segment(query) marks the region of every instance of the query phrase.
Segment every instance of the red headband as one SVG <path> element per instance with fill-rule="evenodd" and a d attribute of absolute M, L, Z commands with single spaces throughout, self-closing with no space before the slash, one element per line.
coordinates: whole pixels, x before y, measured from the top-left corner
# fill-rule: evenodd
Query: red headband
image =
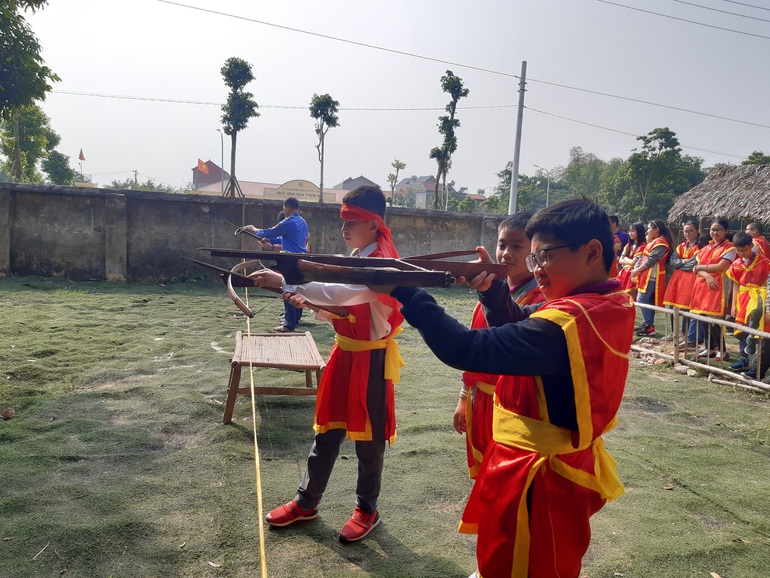
<path fill-rule="evenodd" d="M 399 256 L 392 239 L 392 235 L 390 230 L 379 215 L 366 210 L 356 205 L 342 204 L 340 212 L 340 219 L 348 221 L 360 221 L 373 220 L 377 222 L 379 234 L 377 240 L 378 245 L 384 257 L 393 258 L 398 258 Z"/>

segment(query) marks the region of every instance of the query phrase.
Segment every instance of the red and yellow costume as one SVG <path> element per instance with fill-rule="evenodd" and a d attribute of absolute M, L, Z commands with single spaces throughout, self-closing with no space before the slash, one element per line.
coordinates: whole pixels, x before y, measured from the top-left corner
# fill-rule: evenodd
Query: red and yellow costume
<path fill-rule="evenodd" d="M 379 295 L 377 300 L 392 309 L 387 321 L 392 329 L 390 334 L 374 342 L 371 337 L 371 303 L 346 306 L 350 314 L 346 317 L 335 317 L 332 321 L 336 334 L 330 357 L 318 388 L 315 411 L 314 430 L 319 433 L 338 428 L 346 429 L 348 439 L 359 441 L 372 441 L 372 429 L 367 408 L 367 397 L 370 351 L 376 349 L 385 349 L 386 405 L 385 439 L 392 443 L 396 437 L 394 394 L 394 384 L 398 382 L 399 368 L 404 364 L 398 352 L 398 344 L 393 338 L 402 330 L 400 326 L 404 319 L 399 310 L 399 302 L 389 295 Z M 369 255 L 375 257 L 398 258 L 398 253 L 393 243 L 390 231 L 379 216 L 353 205 L 343 205 L 340 214 L 342 220 L 379 220 L 378 248 Z"/>
<path fill-rule="evenodd" d="M 625 266 L 619 271 L 617 279 L 621 284 L 621 289 L 629 293 L 636 290 L 636 284 L 631 276 L 632 266 Z M 643 241 L 640 245 L 632 247 L 629 240 L 629 242 L 624 249 L 624 255 L 626 258 L 637 259 L 637 260 L 641 258 L 644 252 L 646 245 Z"/>
<path fill-rule="evenodd" d="M 693 290 L 696 278 L 696 275 L 690 271 L 683 271 L 677 268 L 673 273 L 666 288 L 663 301 L 664 305 L 689 310 L 692 302 Z M 698 252 L 698 245 L 694 243 L 690 245 L 685 241 L 677 246 L 676 251 L 677 256 L 682 260 L 691 260 Z"/>
<path fill-rule="evenodd" d="M 616 280 L 618 277 L 619 269 L 618 260 L 618 256 L 619 255 L 615 254 L 609 273 L 609 280 Z M 616 234 L 613 238 L 613 243 L 616 245 L 621 243 L 620 239 Z"/>
<path fill-rule="evenodd" d="M 757 235 L 752 238 L 754 245 L 758 247 L 760 253 L 766 257 L 770 259 L 770 244 L 767 240 L 763 235 Z"/>
<path fill-rule="evenodd" d="M 466 389 L 471 390 L 475 389 L 475 395 L 469 395 L 466 399 L 466 444 L 469 473 L 470 478 L 475 479 L 477 475 L 483 459 L 484 454 L 492 438 L 492 421 L 495 387 L 500 375 L 466 371 L 462 376 Z M 512 294 L 516 303 L 523 305 L 541 303 L 545 302 L 545 298 L 535 282 L 533 287 L 527 287 L 535 281 L 533 279 L 520 289 L 524 290 L 518 295 Z M 471 329 L 489 328 L 481 304 L 477 303 L 472 316 Z"/>
<path fill-rule="evenodd" d="M 770 260 L 762 254 L 756 254 L 748 266 L 741 257 L 735 260 L 727 271 L 726 276 L 735 283 L 739 285 L 738 293 L 736 297 L 736 323 L 748 325 L 748 315 L 760 306 L 759 303 L 767 303 L 767 292 L 766 285 L 770 269 Z M 764 315 L 759 318 L 759 329 L 764 331 Z"/>
<path fill-rule="evenodd" d="M 637 276 L 637 286 L 639 293 L 646 293 L 651 278 L 655 283 L 655 296 L 653 304 L 659 307 L 663 305 L 663 300 L 665 292 L 666 271 L 665 266 L 666 258 L 670 249 L 668 240 L 664 237 L 658 237 L 646 244 L 642 256 L 642 261 L 649 257 L 653 250 L 658 247 L 662 246 L 666 246 L 666 254 L 651 267 L 645 269 L 639 272 Z"/>
<path fill-rule="evenodd" d="M 549 394 L 540 376 L 501 376 L 497 386 L 494 411 L 493 436 L 461 522 L 460 532 L 478 533 L 477 552 L 479 576 L 483 578 L 542 578 L 577 577 L 590 539 L 589 518 L 608 501 L 622 495 L 623 487 L 615 472 L 615 462 L 604 448 L 601 435 L 613 428 L 625 386 L 635 315 L 634 304 L 627 294 L 618 290 L 608 293 L 583 293 L 551 301 L 531 315 L 557 324 L 566 336 L 577 421 L 577 431 L 557 426 L 550 422 L 547 402 Z"/>
<path fill-rule="evenodd" d="M 717 282 L 718 286 L 715 290 L 709 288 L 704 278 L 697 274 L 694 285 L 691 312 L 698 314 L 715 317 L 721 317 L 725 314 L 726 293 L 723 281 L 724 273 L 709 273 Z M 698 252 L 697 259 L 699 265 L 710 265 L 719 263 L 726 254 L 734 249 L 732 243 L 726 240 L 717 245 L 712 241 Z"/>

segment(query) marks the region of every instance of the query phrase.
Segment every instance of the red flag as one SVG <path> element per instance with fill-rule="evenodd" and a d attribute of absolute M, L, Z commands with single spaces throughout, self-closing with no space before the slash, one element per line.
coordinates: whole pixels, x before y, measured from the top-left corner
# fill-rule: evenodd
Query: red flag
<path fill-rule="evenodd" d="M 208 174 L 209 172 L 209 168 L 207 164 L 205 163 L 200 159 L 198 159 L 198 170 L 204 174 Z"/>
<path fill-rule="evenodd" d="M 78 157 L 80 161 L 84 161 L 86 160 L 84 155 L 83 152 L 82 147 L 80 150 L 79 157 Z"/>

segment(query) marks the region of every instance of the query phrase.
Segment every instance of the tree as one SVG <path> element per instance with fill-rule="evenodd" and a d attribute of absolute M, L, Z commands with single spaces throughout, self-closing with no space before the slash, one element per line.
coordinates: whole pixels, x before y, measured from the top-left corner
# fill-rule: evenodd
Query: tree
<path fill-rule="evenodd" d="M 391 193 L 390 197 L 389 202 L 392 207 L 393 204 L 393 199 L 396 186 L 398 182 L 398 177 L 399 171 L 407 167 L 404 163 L 396 159 L 391 165 L 395 169 L 395 173 L 391 173 L 387 175 L 387 180 L 390 185 Z"/>
<path fill-rule="evenodd" d="M 311 117 L 316 120 L 315 127 L 315 131 L 319 140 L 316 146 L 320 165 L 319 202 L 324 204 L 323 193 L 324 168 L 325 152 L 325 139 L 328 129 L 339 126 L 339 121 L 337 117 L 339 102 L 335 100 L 328 94 L 320 95 L 314 94 L 309 107 Z"/>
<path fill-rule="evenodd" d="M 128 178 L 123 181 L 113 180 L 110 185 L 103 187 L 109 189 L 128 190 L 151 191 L 155 192 L 172 193 L 179 192 L 169 185 L 161 184 L 157 184 L 150 178 L 144 183 Z"/>
<path fill-rule="evenodd" d="M 247 127 L 249 120 L 254 117 L 259 117 L 258 104 L 253 99 L 253 94 L 249 92 L 244 92 L 244 87 L 254 79 L 251 65 L 244 60 L 236 57 L 231 57 L 226 60 L 224 65 L 220 70 L 226 86 L 231 89 L 226 104 L 221 107 L 223 112 L 221 119 L 224 133 L 231 137 L 231 163 L 230 178 L 224 196 L 243 196 L 236 178 L 236 148 L 237 134 Z"/>
<path fill-rule="evenodd" d="M 701 182 L 705 176 L 701 168 L 703 160 L 697 157 L 682 156 L 677 135 L 667 127 L 655 129 L 646 135 L 637 138 L 642 144 L 641 150 L 632 153 L 626 163 L 627 175 L 631 185 L 630 194 L 624 195 L 621 206 L 626 215 L 638 217 L 642 220 L 665 217 L 677 196 Z"/>
<path fill-rule="evenodd" d="M 770 156 L 766 155 L 760 151 L 753 151 L 746 160 L 741 163 L 742 165 L 759 164 L 770 164 Z"/>
<path fill-rule="evenodd" d="M 48 117 L 35 103 L 15 108 L 10 118 L 6 120 L 0 121 L 0 151 L 7 158 L 1 166 L 15 182 L 37 183 L 43 179 L 38 170 L 38 163 L 47 156 L 60 143 L 60 137 L 50 126 Z"/>
<path fill-rule="evenodd" d="M 444 136 L 443 144 L 439 147 L 435 147 L 430 151 L 429 158 L 436 160 L 438 167 L 434 188 L 434 209 L 440 209 L 442 205 L 439 193 L 439 183 L 443 180 L 443 189 L 446 194 L 446 175 L 451 165 L 451 156 L 457 149 L 457 139 L 454 130 L 460 126 L 459 120 L 455 119 L 456 107 L 460 98 L 467 97 L 470 89 L 464 87 L 462 79 L 454 75 L 451 70 L 447 70 L 445 75 L 441 77 L 441 83 L 442 91 L 450 94 L 451 99 L 445 109 L 449 116 L 440 116 L 438 126 L 440 134 Z"/>
<path fill-rule="evenodd" d="M 42 163 L 42 169 L 48 177 L 48 181 L 52 184 L 61 185 L 73 185 L 77 174 L 75 170 L 70 167 L 70 157 L 54 150 L 49 153 L 47 157 Z"/>
<path fill-rule="evenodd" d="M 2 81 L 0 88 L 0 118 L 8 120 L 12 117 L 13 111 L 23 106 L 30 105 L 37 100 L 44 100 L 47 92 L 51 90 L 51 83 L 61 80 L 44 64 L 39 43 L 20 11 L 25 10 L 37 11 L 47 4 L 47 0 L 6 0 L 0 7 L 0 74 Z"/>
<path fill-rule="evenodd" d="M 595 155 L 591 153 L 585 153 L 581 147 L 572 147 L 569 153 L 570 159 L 566 168 L 563 172 L 562 179 L 563 184 L 568 187 L 570 196 L 576 197 L 581 196 L 587 196 L 595 199 L 600 188 L 601 176 L 605 163 Z"/>

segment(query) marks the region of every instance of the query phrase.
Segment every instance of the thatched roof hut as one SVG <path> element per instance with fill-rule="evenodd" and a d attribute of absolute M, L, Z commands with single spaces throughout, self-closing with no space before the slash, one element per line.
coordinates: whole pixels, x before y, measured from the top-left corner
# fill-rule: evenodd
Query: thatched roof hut
<path fill-rule="evenodd" d="M 770 164 L 752 164 L 740 166 L 719 168 L 712 171 L 703 182 L 678 197 L 668 214 L 669 222 L 678 223 L 685 217 L 696 217 L 701 220 L 722 217 L 732 221 L 757 221 L 770 225 Z"/>

